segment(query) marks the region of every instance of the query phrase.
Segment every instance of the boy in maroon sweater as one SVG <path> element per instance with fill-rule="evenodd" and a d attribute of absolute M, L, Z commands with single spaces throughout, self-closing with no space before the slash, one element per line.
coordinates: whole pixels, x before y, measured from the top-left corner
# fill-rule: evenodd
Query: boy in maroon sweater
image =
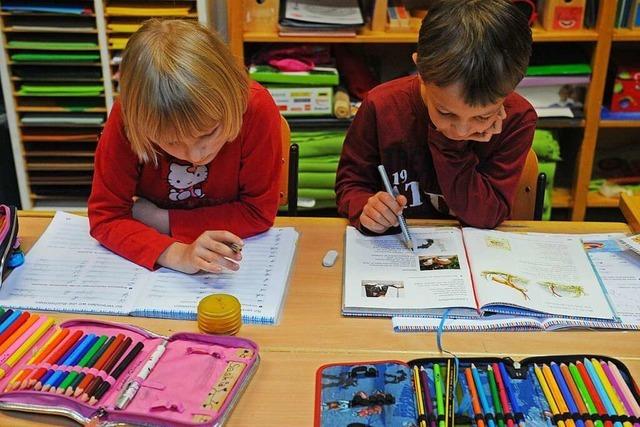
<path fill-rule="evenodd" d="M 524 76 L 531 52 L 531 32 L 525 16 L 507 0 L 445 0 L 431 7 L 420 28 L 417 52 L 413 56 L 419 75 L 402 78 L 383 84 L 370 91 L 360 108 L 347 134 L 337 174 L 336 188 L 338 211 L 363 232 L 382 233 L 398 225 L 397 214 L 403 212 L 406 217 L 441 217 L 450 214 L 469 226 L 493 228 L 509 217 L 516 187 L 532 141 L 537 117 L 531 105 L 513 90 Z M 395 198 L 385 192 L 377 167 L 384 163 L 392 185 L 399 192 Z"/>

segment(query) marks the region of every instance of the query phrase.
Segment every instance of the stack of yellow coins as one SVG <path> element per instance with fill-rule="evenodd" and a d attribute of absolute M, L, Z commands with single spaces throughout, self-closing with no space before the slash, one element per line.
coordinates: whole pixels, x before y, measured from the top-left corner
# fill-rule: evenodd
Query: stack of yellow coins
<path fill-rule="evenodd" d="M 211 294 L 200 301 L 198 305 L 197 314 L 198 325 L 201 331 L 212 334 L 233 335 L 238 332 L 242 324 L 241 315 L 241 305 L 237 298 L 231 295 L 225 294 Z"/>

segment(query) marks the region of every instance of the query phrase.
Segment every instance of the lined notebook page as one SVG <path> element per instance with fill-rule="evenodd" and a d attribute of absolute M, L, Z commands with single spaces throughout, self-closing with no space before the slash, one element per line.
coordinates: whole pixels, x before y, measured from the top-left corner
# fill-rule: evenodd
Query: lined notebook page
<path fill-rule="evenodd" d="M 241 301 L 243 321 L 247 323 L 276 323 L 285 296 L 290 268 L 294 254 L 298 233 L 292 228 L 273 228 L 265 233 L 248 239 L 244 239 L 245 245 L 242 252 L 243 260 L 239 271 L 220 274 L 208 274 L 186 275 L 167 269 L 161 269 L 148 276 L 145 285 L 145 296 L 140 305 L 134 308 L 134 315 L 154 317 L 163 317 L 187 319 L 196 319 L 194 308 L 203 297 L 212 293 L 225 293 L 233 295 Z"/>
<path fill-rule="evenodd" d="M 118 314 L 126 315 L 131 311 L 133 302 L 138 298 L 139 281 L 148 271 L 112 253 L 90 237 L 88 219 L 83 217 L 58 212 L 47 229 L 25 258 L 25 264 L 12 272 L 0 290 L 0 305 L 6 307 L 36 310 L 49 310 L 75 312 Z"/>
<path fill-rule="evenodd" d="M 169 318 L 195 319 L 197 306 L 200 299 L 212 293 L 230 293 L 241 301 L 243 318 L 246 323 L 276 323 L 286 294 L 288 278 L 295 251 L 298 234 L 293 228 L 273 228 L 267 232 L 245 240 L 240 271 L 217 275 L 211 274 L 188 275 L 167 269 L 151 272 L 110 252 L 89 235 L 88 218 L 58 212 L 50 225 L 26 257 L 25 264 L 11 274 L 0 290 L 0 306 L 13 308 L 143 316 Z"/>

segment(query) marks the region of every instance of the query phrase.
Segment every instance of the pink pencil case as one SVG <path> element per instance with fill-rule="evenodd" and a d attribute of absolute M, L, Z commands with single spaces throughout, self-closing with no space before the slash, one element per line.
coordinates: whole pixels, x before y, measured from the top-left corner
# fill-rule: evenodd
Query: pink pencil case
<path fill-rule="evenodd" d="M 4 390 L 16 374 L 24 368 L 30 369 L 47 368 L 98 375 L 110 382 L 112 386 L 96 404 L 91 405 L 76 398 L 50 392 L 32 390 L 15 390 L 0 393 L 0 409 L 66 416 L 84 425 L 90 422 L 139 424 L 147 426 L 216 426 L 223 425 L 259 365 L 258 346 L 252 341 L 237 337 L 206 335 L 195 333 L 179 333 L 165 337 L 131 325 L 91 320 L 79 319 L 64 322 L 58 326 L 70 330 L 69 335 L 78 330 L 86 334 L 104 335 L 109 337 L 121 334 L 132 339 L 132 343 L 143 342 L 143 348 L 116 380 L 103 371 L 78 367 L 57 367 L 42 363 L 27 365 L 31 355 L 40 348 L 55 331 L 53 327 L 38 342 L 27 355 L 8 371 L 0 383 L 0 390 Z M 140 380 L 139 373 L 152 354 L 163 340 L 167 340 L 166 349 L 145 380 Z M 139 381 L 140 388 L 127 406 L 121 410 L 116 408 L 116 401 L 130 381 Z M 11 354 L 7 352 L 0 356 L 0 367 L 4 366 Z"/>

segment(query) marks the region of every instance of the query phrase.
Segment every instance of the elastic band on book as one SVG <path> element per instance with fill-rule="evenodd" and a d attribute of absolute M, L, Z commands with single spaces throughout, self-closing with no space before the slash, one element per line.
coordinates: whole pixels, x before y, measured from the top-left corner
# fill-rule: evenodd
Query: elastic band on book
<path fill-rule="evenodd" d="M 495 421 L 495 418 L 493 413 L 486 413 L 484 416 L 486 420 L 490 420 Z"/>
<path fill-rule="evenodd" d="M 504 419 L 507 420 L 515 421 L 515 418 L 513 413 L 509 412 L 504 414 Z"/>
<path fill-rule="evenodd" d="M 435 422 L 437 417 L 436 417 L 434 413 L 430 413 L 428 414 L 427 415 L 427 419 L 429 423 L 434 422 Z"/>
<path fill-rule="evenodd" d="M 436 420 L 439 422 L 444 422 L 445 420 L 445 416 L 443 415 L 437 415 Z"/>
<path fill-rule="evenodd" d="M 558 422 L 564 422 L 565 418 L 560 414 L 555 414 L 551 416 L 555 424 L 558 424 Z"/>
<path fill-rule="evenodd" d="M 480 414 L 476 414 L 474 417 L 474 418 L 476 422 L 481 421 L 479 420 L 485 421 L 485 419 L 484 415 Z"/>
<path fill-rule="evenodd" d="M 496 413 L 495 416 L 496 420 L 500 421 L 504 421 L 505 419 L 504 414 L 502 413 Z"/>

